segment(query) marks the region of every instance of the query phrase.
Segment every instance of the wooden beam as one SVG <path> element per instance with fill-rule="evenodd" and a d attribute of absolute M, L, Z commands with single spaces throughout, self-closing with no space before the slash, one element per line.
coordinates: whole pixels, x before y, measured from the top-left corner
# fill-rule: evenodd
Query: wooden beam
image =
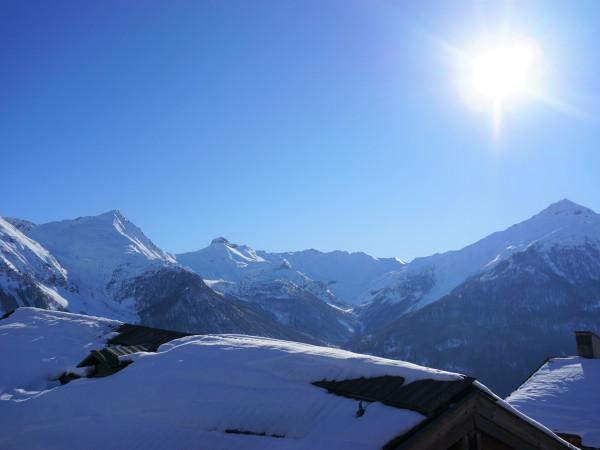
<path fill-rule="evenodd" d="M 475 429 L 475 425 L 473 419 L 473 412 L 476 404 L 477 394 L 473 391 L 457 404 L 449 407 L 446 411 L 433 420 L 428 421 L 422 426 L 418 426 L 407 435 L 406 433 L 394 439 L 383 447 L 386 450 L 410 450 L 446 449 L 452 446 Z"/>
<path fill-rule="evenodd" d="M 389 450 L 410 450 L 447 449 L 454 445 L 464 446 L 464 437 L 475 432 L 468 445 L 469 450 L 489 450 L 483 446 L 485 441 L 479 433 L 489 435 L 492 439 L 501 443 L 503 448 L 510 448 L 518 450 L 565 450 L 570 448 L 557 437 L 546 433 L 497 403 L 496 399 L 480 389 L 474 389 L 470 394 L 438 416 L 426 421 L 409 432 L 395 438 L 382 448 Z"/>

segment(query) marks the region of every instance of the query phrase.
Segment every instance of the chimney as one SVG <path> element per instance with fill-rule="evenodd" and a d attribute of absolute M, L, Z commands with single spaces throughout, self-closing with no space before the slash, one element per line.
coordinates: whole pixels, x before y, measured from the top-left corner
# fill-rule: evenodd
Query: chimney
<path fill-rule="evenodd" d="M 577 352 L 578 356 L 586 358 L 600 358 L 600 337 L 594 333 L 590 331 L 575 331 L 576 336 Z"/>

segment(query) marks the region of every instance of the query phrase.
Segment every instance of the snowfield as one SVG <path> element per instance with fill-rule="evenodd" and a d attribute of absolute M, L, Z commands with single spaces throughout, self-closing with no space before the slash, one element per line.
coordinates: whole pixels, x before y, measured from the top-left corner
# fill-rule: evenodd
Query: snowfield
<path fill-rule="evenodd" d="M 355 354 L 347 351 L 263 338 L 235 335 L 193 336 L 173 341 L 160 347 L 157 353 L 140 353 L 128 356 L 135 361 L 122 371 L 106 378 L 80 379 L 63 386 L 52 380 L 64 370 L 74 367 L 93 348 L 101 348 L 118 322 L 66 313 L 23 308 L 0 322 L 0 352 L 8 369 L 1 373 L 0 424 L 11 433 L 0 433 L 0 449 L 59 449 L 121 449 L 125 448 L 196 449 L 254 448 L 258 449 L 309 448 L 375 449 L 424 420 L 421 414 L 376 403 L 369 404 L 363 417 L 355 417 L 358 401 L 330 394 L 310 383 L 322 379 L 340 379 L 386 375 L 398 375 L 406 378 L 407 383 L 421 379 L 454 380 L 462 376 L 402 362 Z M 225 430 L 234 430 L 266 435 L 234 434 Z"/>

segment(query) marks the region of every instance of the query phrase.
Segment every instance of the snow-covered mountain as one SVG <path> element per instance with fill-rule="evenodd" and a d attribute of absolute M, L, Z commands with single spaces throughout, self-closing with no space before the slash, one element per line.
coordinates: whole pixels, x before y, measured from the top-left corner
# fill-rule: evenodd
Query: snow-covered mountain
<path fill-rule="evenodd" d="M 357 350 L 389 357 L 406 359 L 442 368 L 473 373 L 497 391 L 507 393 L 546 357 L 557 352 L 574 353 L 572 332 L 577 329 L 600 330 L 600 215 L 564 199 L 526 221 L 494 234 L 462 250 L 420 259 L 407 265 L 406 271 L 387 276 L 391 283 L 372 294 L 375 301 L 361 312 L 365 332 L 356 339 L 353 347 Z"/>
<path fill-rule="evenodd" d="M 154 245 L 136 226 L 116 210 L 104 214 L 27 227 L 28 237 L 5 220 L 1 221 L 0 248 L 2 252 L 0 295 L 2 311 L 8 311 L 17 306 L 34 306 L 102 316 L 130 322 L 183 331 L 209 333 L 240 332 L 314 342 L 321 341 L 282 326 L 261 310 L 241 301 L 218 294 L 207 286 L 197 274 L 179 265 L 172 256 Z"/>
<path fill-rule="evenodd" d="M 387 273 L 372 283 L 362 296 L 362 300 L 367 305 L 362 312 L 368 327 L 378 328 L 385 321 L 419 309 L 442 298 L 470 277 L 506 261 L 513 255 L 524 251 L 533 246 L 548 250 L 554 247 L 579 246 L 600 240 L 600 216 L 591 210 L 565 199 L 553 204 L 528 220 L 512 226 L 503 231 L 494 233 L 483 239 L 462 249 L 416 259 L 405 265 L 399 270 Z"/>
<path fill-rule="evenodd" d="M 206 280 L 221 280 L 237 282 L 263 271 L 262 279 L 269 270 L 276 272 L 280 266 L 290 266 L 299 278 L 304 278 L 301 284 L 312 293 L 327 302 L 339 305 L 356 305 L 365 299 L 360 296 L 374 280 L 386 273 L 401 269 L 405 263 L 396 258 L 377 258 L 361 252 L 351 252 L 343 251 L 323 252 L 313 249 L 301 251 L 277 253 L 255 250 L 248 246 L 235 244 L 222 237 L 213 240 L 210 246 L 200 250 L 177 255 L 177 260 L 203 276 Z"/>
<path fill-rule="evenodd" d="M 141 230 L 116 211 L 96 216 L 39 225 L 16 219 L 0 220 L 0 314 L 23 305 L 98 315 L 120 320 L 197 333 L 235 332 L 349 347 L 364 352 L 409 360 L 446 369 L 474 374 L 501 392 L 506 392 L 544 357 L 557 351 L 572 353 L 572 330 L 579 328 L 597 330 L 600 323 L 600 214 L 564 199 L 523 222 L 489 236 L 460 250 L 419 258 L 406 264 L 394 259 L 378 259 L 362 254 L 340 252 L 322 253 L 314 250 L 284 253 L 267 253 L 217 238 L 207 248 L 175 257 L 154 245 Z M 346 298 L 362 305 L 353 310 L 343 307 Z"/>
<path fill-rule="evenodd" d="M 313 280 L 293 267 L 287 260 L 279 258 L 266 258 L 248 246 L 234 244 L 224 238 L 215 238 L 209 246 L 196 252 L 177 255 L 177 260 L 205 278 L 206 283 L 212 288 L 219 292 L 242 300 L 269 314 L 280 323 L 285 326 L 327 342 L 339 345 L 347 341 L 354 331 L 356 319 L 347 306 L 337 298 L 324 282 Z"/>
<path fill-rule="evenodd" d="M 137 306 L 134 300 L 123 295 L 129 280 L 149 272 L 176 265 L 174 258 L 154 245 L 139 228 L 125 218 L 120 212 L 115 210 L 96 216 L 82 217 L 72 220 L 67 220 L 34 226 L 26 232 L 30 238 L 47 248 L 66 270 L 70 282 L 77 287 L 77 295 L 70 295 L 68 309 L 74 312 L 81 312 L 126 320 L 135 320 Z"/>
<path fill-rule="evenodd" d="M 270 266 L 270 262 L 260 256 L 250 247 L 243 245 L 239 245 L 232 243 L 223 237 L 219 237 L 212 240 L 209 246 L 196 251 L 176 255 L 179 262 L 189 267 L 205 279 L 212 280 L 224 280 L 236 282 L 246 277 L 248 274 L 264 268 Z"/>
<path fill-rule="evenodd" d="M 177 260 L 203 277 L 213 287 L 218 290 L 225 290 L 232 294 L 236 294 L 236 288 L 239 284 L 241 289 L 247 291 L 253 282 L 263 285 L 269 281 L 285 282 L 293 284 L 296 288 L 306 291 L 327 303 L 341 305 L 343 304 L 328 287 L 326 283 L 315 281 L 296 269 L 286 259 L 259 256 L 258 252 L 246 245 L 240 245 L 233 243 L 222 237 L 213 239 L 208 247 L 191 253 L 177 254 Z M 238 292 L 239 296 L 243 297 L 242 292 Z"/>

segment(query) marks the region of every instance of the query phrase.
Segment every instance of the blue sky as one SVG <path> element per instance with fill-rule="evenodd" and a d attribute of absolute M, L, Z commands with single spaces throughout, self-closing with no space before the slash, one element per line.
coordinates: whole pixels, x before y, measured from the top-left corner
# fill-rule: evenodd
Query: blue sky
<path fill-rule="evenodd" d="M 264 250 L 331 249 L 362 250 L 380 256 L 412 257 L 457 248 L 520 220 L 565 197 L 600 212 L 600 3 L 594 1 L 562 2 L 440 2 L 292 0 L 23 2 L 0 2 L 0 148 L 2 200 L 0 214 L 43 222 L 120 209 L 161 247 L 177 252 L 201 248 L 219 234 Z M 505 113 L 500 135 L 493 137 L 488 113 L 468 106 L 459 95 L 457 61 L 448 47 L 465 48 L 477 43 L 483 33 L 508 22 L 514 33 L 535 39 L 542 47 L 544 90 L 569 107 L 560 109 L 536 100 L 523 101 Z"/>

